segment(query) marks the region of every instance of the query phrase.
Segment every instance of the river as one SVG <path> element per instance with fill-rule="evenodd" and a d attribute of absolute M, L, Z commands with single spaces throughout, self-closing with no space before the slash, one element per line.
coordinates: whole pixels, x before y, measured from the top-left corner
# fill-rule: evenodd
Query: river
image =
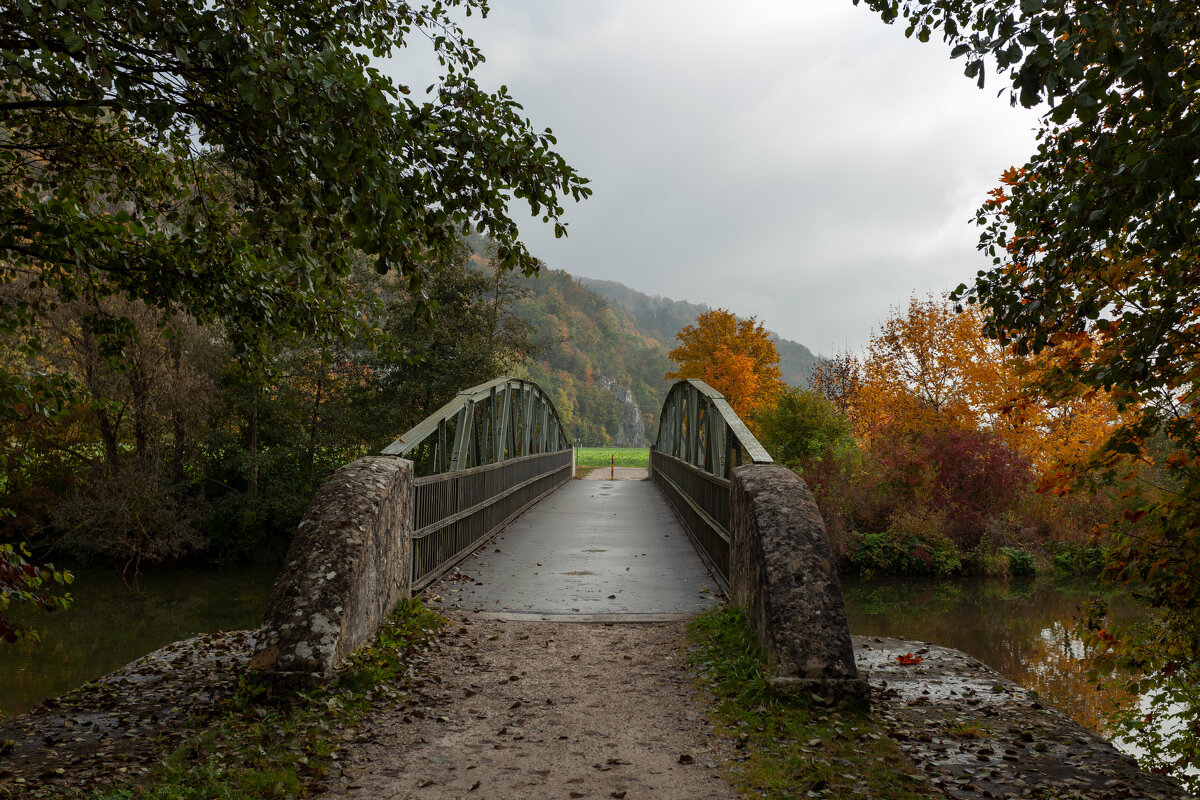
<path fill-rule="evenodd" d="M 1090 582 L 1058 582 L 1048 578 L 1021 581 L 884 579 L 863 580 L 851 577 L 842 579 L 851 633 L 876 636 L 896 636 L 939 644 L 965 651 L 1025 688 L 1035 690 L 1043 701 L 1071 715 L 1079 724 L 1106 735 L 1102 712 L 1115 695 L 1099 693 L 1086 676 L 1082 642 L 1072 633 L 1083 605 L 1101 593 L 1097 585 Z M 1123 621 L 1134 621 L 1145 614 L 1129 597 L 1110 593 L 1105 596 L 1112 614 Z"/>
<path fill-rule="evenodd" d="M 0 711 L 9 716 L 25 711 L 44 698 L 61 694 L 166 644 L 204 632 L 258 627 L 277 567 L 241 567 L 234 570 L 158 570 L 145 574 L 135 587 L 128 586 L 111 570 L 81 569 L 71 589 L 77 600 L 68 612 L 40 615 L 33 620 L 44 633 L 44 642 L 0 647 Z M 843 583 L 851 629 L 854 633 L 912 638 L 962 649 L 1071 714 L 1085 726 L 1100 730 L 1102 699 L 1084 677 L 1079 641 L 1070 633 L 1078 607 L 1097 593 L 1094 586 L 1040 580 L 1020 582 L 974 580 L 936 581 L 844 578 Z M 1137 613 L 1133 604 L 1118 597 L 1109 599 L 1114 611 L 1127 618 Z"/>
<path fill-rule="evenodd" d="M 24 712 L 43 699 L 62 694 L 169 643 L 205 632 L 258 628 L 278 566 L 252 566 L 227 570 L 199 569 L 157 569 L 146 573 L 133 586 L 127 585 L 113 569 L 98 567 L 73 568 L 77 581 L 69 587 L 76 601 L 66 612 L 21 614 L 43 634 L 43 642 L 19 642 L 15 645 L 0 644 L 0 713 L 10 716 Z"/>

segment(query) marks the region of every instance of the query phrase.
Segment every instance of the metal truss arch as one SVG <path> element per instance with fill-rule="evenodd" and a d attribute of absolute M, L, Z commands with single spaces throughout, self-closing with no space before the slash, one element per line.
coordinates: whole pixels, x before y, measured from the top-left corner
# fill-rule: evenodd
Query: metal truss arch
<path fill-rule="evenodd" d="M 571 440 L 551 400 L 542 388 L 532 381 L 504 376 L 462 391 L 449 402 L 382 450 L 382 454 L 404 457 L 413 461 L 417 476 L 460 471 L 536 454 L 560 451 L 571 447 Z"/>
<path fill-rule="evenodd" d="M 656 452 L 678 459 L 719 478 L 727 479 L 732 468 L 743 463 L 773 463 L 773 459 L 720 393 L 704 382 L 696 379 L 688 379 L 674 383 L 663 404 L 655 447 Z"/>

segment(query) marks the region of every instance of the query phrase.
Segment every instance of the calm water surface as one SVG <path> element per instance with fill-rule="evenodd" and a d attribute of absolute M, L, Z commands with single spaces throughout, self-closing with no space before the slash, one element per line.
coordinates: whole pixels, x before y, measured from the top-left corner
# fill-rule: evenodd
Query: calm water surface
<path fill-rule="evenodd" d="M 869 581 L 847 577 L 842 580 L 851 631 L 856 634 L 903 637 L 951 647 L 968 653 L 1020 685 L 1038 692 L 1042 700 L 1059 707 L 1085 726 L 1103 734 L 1102 715 L 1109 702 L 1122 699 L 1098 692 L 1084 674 L 1083 644 L 1072 632 L 1084 605 L 1101 593 L 1097 585 L 1086 583 L 1058 583 L 1049 579 L 1014 581 L 963 580 L 949 581 L 923 581 L 912 579 L 876 579 Z M 1138 619 L 1145 613 L 1129 598 L 1112 594 L 1105 596 L 1112 614 L 1125 622 Z"/>
<path fill-rule="evenodd" d="M 157 570 L 143 574 L 135 586 L 129 586 L 112 569 L 88 568 L 74 570 L 77 580 L 69 587 L 76 601 L 68 611 L 24 616 L 42 632 L 43 642 L 0 646 L 0 713 L 11 715 L 21 713 L 45 698 L 60 695 L 167 644 L 205 632 L 258 628 L 278 566 L 254 566 L 225 571 L 186 569 Z"/>
<path fill-rule="evenodd" d="M 0 647 L 0 712 L 10 715 L 23 712 L 45 698 L 62 694 L 171 642 L 206 632 L 252 628 L 258 626 L 278 567 L 271 566 L 230 570 L 161 570 L 143 575 L 136 587 L 127 586 L 115 572 L 97 569 L 79 570 L 72 591 L 77 599 L 71 610 L 31 619 L 44 634 L 43 643 Z M 1083 675 L 1081 643 L 1071 633 L 1080 607 L 1098 593 L 1096 587 L 1083 584 L 1057 584 L 1051 581 L 1002 582 L 981 580 L 933 581 L 846 578 L 842 579 L 852 633 L 904 637 L 962 649 L 1097 731 L 1105 700 Z M 1110 596 L 1109 605 L 1118 615 L 1133 619 L 1139 613 L 1133 602 Z"/>

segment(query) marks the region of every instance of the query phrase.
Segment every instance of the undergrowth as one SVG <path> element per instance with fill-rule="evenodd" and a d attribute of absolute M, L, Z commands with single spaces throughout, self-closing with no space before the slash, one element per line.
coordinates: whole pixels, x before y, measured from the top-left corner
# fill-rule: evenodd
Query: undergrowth
<path fill-rule="evenodd" d="M 766 658 L 742 612 L 725 604 L 702 614 L 689 624 L 689 634 L 695 646 L 690 659 L 701 671 L 706 688 L 714 700 L 711 715 L 717 734 L 736 742 L 733 756 L 724 763 L 725 777 L 742 796 L 769 799 L 865 797 L 883 800 L 926 800 L 940 796 L 875 721 L 866 706 L 828 706 L 820 696 L 780 694 L 773 688 Z"/>
<path fill-rule="evenodd" d="M 403 602 L 387 619 L 372 645 L 357 652 L 338 681 L 331 686 L 294 694 L 277 693 L 270 682 L 243 678 L 229 706 L 215 718 L 197 727 L 195 735 L 163 759 L 161 766 L 135 784 L 109 788 L 87 795 L 88 800 L 262 800 L 303 796 L 319 790 L 333 762 L 338 741 L 345 737 L 377 702 L 402 700 L 405 690 L 403 678 L 412 653 L 428 641 L 446 621 L 414 599 Z"/>

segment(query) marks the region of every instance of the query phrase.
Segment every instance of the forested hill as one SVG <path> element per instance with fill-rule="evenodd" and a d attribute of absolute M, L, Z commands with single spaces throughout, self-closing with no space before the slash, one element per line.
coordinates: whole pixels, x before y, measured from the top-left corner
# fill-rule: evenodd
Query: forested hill
<path fill-rule="evenodd" d="M 548 391 L 569 430 L 583 444 L 645 445 L 657 432 L 657 416 L 669 385 L 664 376 L 673 366 L 659 340 L 641 330 L 629 313 L 612 305 L 565 272 L 543 267 L 538 277 L 518 279 L 526 295 L 515 302 L 517 314 L 534 326 L 534 339 L 543 347 L 536 360 L 528 366 L 529 377 Z M 623 388 L 630 391 L 639 411 L 635 415 L 626 395 L 622 402 Z"/>
<path fill-rule="evenodd" d="M 709 308 L 705 306 L 641 293 L 619 283 L 574 277 L 566 272 L 543 266 L 537 278 L 515 278 L 524 295 L 512 301 L 516 313 L 533 326 L 535 340 L 543 347 L 536 360 L 528 366 L 528 377 L 546 388 L 571 432 L 583 444 L 634 444 L 635 428 L 651 441 L 657 430 L 657 416 L 669 385 L 664 376 L 675 367 L 666 354 L 676 345 L 675 334 Z M 803 345 L 776 337 L 784 381 L 802 386 L 817 358 Z M 483 269 L 486 242 L 468 237 L 475 265 Z M 630 404 L 618 398 L 625 388 L 630 391 L 639 411 L 635 418 Z"/>
<path fill-rule="evenodd" d="M 686 325 L 694 323 L 699 314 L 711 310 L 708 306 L 643 293 L 617 282 L 581 277 L 576 279 L 610 302 L 631 314 L 639 328 L 655 337 L 669 350 L 675 347 L 675 334 Z M 809 375 L 819 360 L 805 345 L 780 337 L 772 330 L 771 334 L 780 357 L 780 367 L 784 381 L 792 385 L 806 386 Z"/>

